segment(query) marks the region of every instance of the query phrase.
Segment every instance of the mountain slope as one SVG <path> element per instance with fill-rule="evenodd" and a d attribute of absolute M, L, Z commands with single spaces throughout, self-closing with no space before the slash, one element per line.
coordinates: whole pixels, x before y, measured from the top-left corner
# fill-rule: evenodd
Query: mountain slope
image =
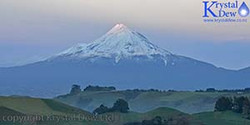
<path fill-rule="evenodd" d="M 185 90 L 207 88 L 207 87 L 226 88 L 240 88 L 247 87 L 250 83 L 250 72 L 245 72 L 233 71 L 215 67 L 214 65 L 199 61 L 194 59 L 173 54 L 151 43 L 146 37 L 139 33 L 130 29 L 122 24 L 118 24 L 103 36 L 95 41 L 88 44 L 79 44 L 44 61 L 39 62 L 23 66 L 0 69 L 0 82 L 2 86 L 0 89 L 0 94 L 5 95 L 15 94 L 36 96 L 49 97 L 65 93 L 74 82 L 83 85 L 91 84 L 106 85 L 113 85 L 119 88 L 147 88 L 170 89 L 180 89 Z"/>

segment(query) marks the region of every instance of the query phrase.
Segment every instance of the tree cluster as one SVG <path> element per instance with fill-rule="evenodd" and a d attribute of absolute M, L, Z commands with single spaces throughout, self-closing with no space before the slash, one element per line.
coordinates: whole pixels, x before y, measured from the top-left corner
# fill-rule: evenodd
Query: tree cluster
<path fill-rule="evenodd" d="M 124 100 L 122 99 L 118 99 L 113 105 L 113 107 L 109 108 L 108 107 L 103 105 L 103 104 L 101 105 L 92 112 L 95 114 L 101 114 L 111 112 L 116 112 L 127 113 L 129 111 L 129 107 L 128 103 Z"/>
<path fill-rule="evenodd" d="M 249 98 L 242 96 L 240 97 L 233 97 L 235 98 L 227 97 L 222 97 L 217 100 L 215 106 L 215 111 L 232 111 L 234 112 L 243 114 L 247 119 L 250 119 L 250 102 Z"/>
<path fill-rule="evenodd" d="M 88 85 L 90 86 L 88 86 L 83 90 L 86 91 L 112 91 L 116 90 L 116 88 L 112 86 L 108 87 L 94 86 Z"/>
<path fill-rule="evenodd" d="M 131 91 L 134 92 L 167 92 L 165 90 L 153 89 L 128 89 L 124 91 L 131 92 Z M 170 90 L 169 91 L 173 92 L 176 90 Z"/>

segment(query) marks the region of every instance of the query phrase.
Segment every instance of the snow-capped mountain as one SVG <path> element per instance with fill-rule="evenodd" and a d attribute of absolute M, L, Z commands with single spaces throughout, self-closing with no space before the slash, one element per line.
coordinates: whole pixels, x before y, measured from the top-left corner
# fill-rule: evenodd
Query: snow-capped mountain
<path fill-rule="evenodd" d="M 0 95 L 9 95 L 13 94 L 18 95 L 25 95 L 45 97 L 66 93 L 72 84 L 79 84 L 83 86 L 91 84 L 104 86 L 106 85 L 110 86 L 111 85 L 123 89 L 133 88 L 144 89 L 154 88 L 159 89 L 193 90 L 198 89 L 204 89 L 209 87 L 220 88 L 242 88 L 250 86 L 250 74 L 249 70 L 241 70 L 237 71 L 220 68 L 208 63 L 182 56 L 173 54 L 155 45 L 146 38 L 146 37 L 122 24 L 118 24 L 98 39 L 87 44 L 82 43 L 74 46 L 56 55 L 45 60 L 23 66 L 7 68 L 0 68 L 0 81 L 1 85 L 0 90 Z"/>
<path fill-rule="evenodd" d="M 118 24 L 113 27 L 113 28 L 100 38 L 88 44 L 79 44 L 58 54 L 57 56 L 61 56 L 75 58 L 92 58 L 97 57 L 110 58 L 114 59 L 115 62 L 118 63 L 120 59 L 125 58 L 129 58 L 137 56 L 145 56 L 149 58 L 153 58 L 155 56 L 160 56 L 163 61 L 167 63 L 167 57 L 172 54 L 169 52 L 151 43 L 146 37 L 139 33 L 135 31 L 131 30 L 126 26 L 123 24 Z"/>

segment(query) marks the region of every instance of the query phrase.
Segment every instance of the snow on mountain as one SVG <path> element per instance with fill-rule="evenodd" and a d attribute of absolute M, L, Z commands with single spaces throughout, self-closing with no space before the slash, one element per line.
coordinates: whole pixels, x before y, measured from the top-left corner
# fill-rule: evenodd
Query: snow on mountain
<path fill-rule="evenodd" d="M 82 50 L 86 48 L 87 44 L 85 43 L 78 43 L 78 44 L 62 52 L 58 54 L 57 55 L 57 56 L 66 55 L 74 55 L 78 53 L 76 52 L 81 52 Z"/>
<path fill-rule="evenodd" d="M 153 58 L 155 56 L 160 56 L 162 60 L 166 63 L 167 61 L 167 57 L 173 54 L 151 43 L 146 37 L 139 33 L 135 31 L 131 30 L 126 26 L 123 24 L 117 24 L 109 31 L 104 35 L 95 41 L 88 44 L 79 44 L 58 54 L 57 56 L 69 57 L 86 58 L 102 57 L 115 59 L 116 64 L 120 59 L 125 58 L 129 58 L 137 56 L 145 56 L 149 58 Z"/>

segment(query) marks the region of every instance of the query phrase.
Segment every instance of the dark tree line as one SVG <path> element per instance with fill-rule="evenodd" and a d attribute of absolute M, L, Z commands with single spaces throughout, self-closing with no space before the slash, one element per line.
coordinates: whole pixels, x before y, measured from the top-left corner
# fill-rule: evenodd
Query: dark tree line
<path fill-rule="evenodd" d="M 94 86 L 88 85 L 90 86 L 88 86 L 83 90 L 86 91 L 112 91 L 116 90 L 116 88 L 112 86 L 108 87 Z"/>
<path fill-rule="evenodd" d="M 218 90 L 214 88 L 208 88 L 205 90 L 197 90 L 194 92 L 229 92 L 246 93 L 250 93 L 250 88 L 240 89 L 234 89 L 230 90 L 228 89 Z M 82 90 L 84 91 L 114 91 L 117 89 L 113 86 L 107 86 L 109 87 L 103 86 L 95 86 L 89 85 Z M 142 89 L 128 89 L 124 91 L 127 92 L 179 92 L 175 90 L 167 90 L 151 89 L 146 89 L 148 90 Z M 76 95 L 80 93 L 81 93 L 82 89 L 81 91 L 80 85 L 78 85 L 74 84 L 74 86 L 73 84 L 69 95 Z"/>
<path fill-rule="evenodd" d="M 188 119 L 184 117 L 179 117 L 164 119 L 160 116 L 156 116 L 156 117 L 150 120 L 144 120 L 141 122 L 134 122 L 123 124 L 126 125 L 188 125 L 190 124 Z"/>
<path fill-rule="evenodd" d="M 116 88 L 112 86 L 108 87 L 94 86 L 88 85 L 90 86 L 88 86 L 84 89 L 82 90 L 84 91 L 112 91 L 116 90 Z M 80 93 L 81 93 L 81 90 L 82 92 L 80 85 L 78 85 L 74 84 L 74 86 L 73 84 L 70 92 L 69 95 L 76 95 Z"/>
<path fill-rule="evenodd" d="M 108 107 L 103 105 L 103 104 L 101 105 L 92 112 L 95 114 L 101 114 L 111 112 L 116 112 L 127 113 L 129 111 L 129 107 L 128 103 L 124 100 L 122 99 L 118 99 L 113 105 L 113 107 L 109 108 Z"/>
<path fill-rule="evenodd" d="M 246 93 L 250 93 L 250 88 L 240 89 L 226 89 L 218 90 L 214 88 L 208 88 L 205 90 L 197 90 L 194 92 L 239 92 Z"/>
<path fill-rule="evenodd" d="M 215 111 L 232 111 L 234 112 L 243 114 L 247 119 L 250 119 L 250 101 L 248 97 L 240 96 L 242 97 L 232 97 L 234 98 L 228 97 L 222 97 L 217 100 L 215 106 Z"/>

